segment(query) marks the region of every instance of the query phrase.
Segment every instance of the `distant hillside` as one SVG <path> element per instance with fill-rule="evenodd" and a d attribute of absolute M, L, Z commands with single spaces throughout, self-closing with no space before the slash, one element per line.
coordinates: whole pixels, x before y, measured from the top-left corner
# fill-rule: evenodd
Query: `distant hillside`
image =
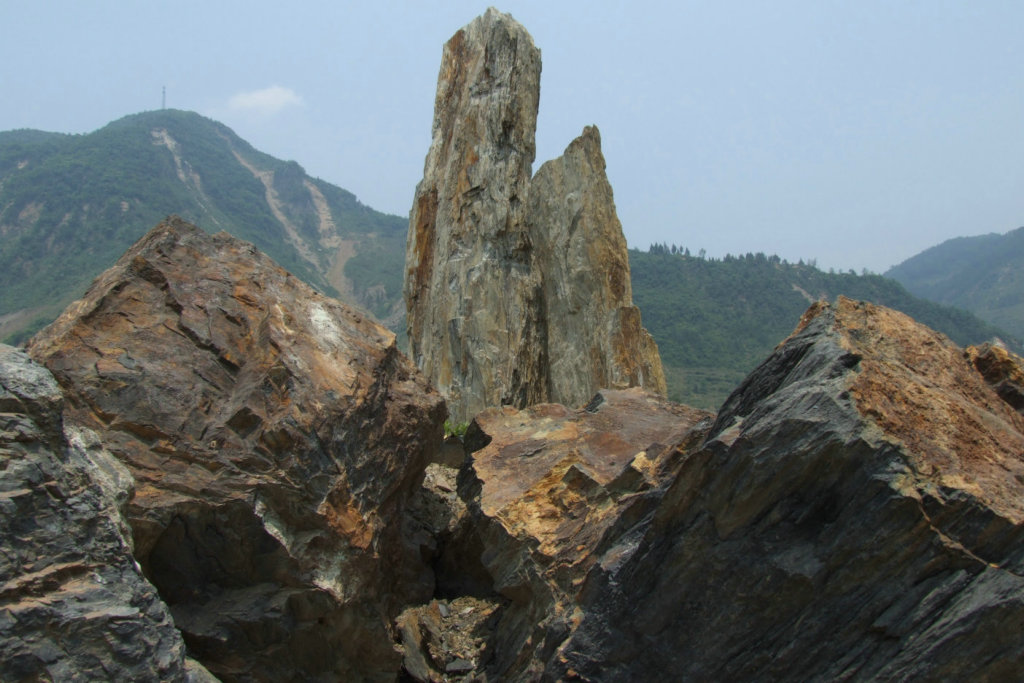
<path fill-rule="evenodd" d="M 86 136 L 23 130 L 0 133 L 0 340 L 17 343 L 53 318 L 144 233 L 172 212 L 212 232 L 223 230 L 255 244 L 283 266 L 317 288 L 363 307 L 400 333 L 403 322 L 402 284 L 407 219 L 379 213 L 359 203 L 352 193 L 307 175 L 297 163 L 281 161 L 258 151 L 221 124 L 191 112 L 166 110 L 128 116 Z M 1006 335 L 963 311 L 915 298 L 896 282 L 882 277 L 824 273 L 813 267 L 759 254 L 715 260 L 670 253 L 663 247 L 648 252 L 630 251 L 634 302 L 641 308 L 644 323 L 659 344 L 673 400 L 715 410 L 740 380 L 790 333 L 811 301 L 845 295 L 897 308 L 964 345 Z M 1001 253 L 1009 264 L 1014 248 L 1019 262 L 1024 229 L 1003 237 L 969 238 L 970 251 L 958 245 L 946 256 L 949 272 L 966 252 Z M 996 281 L 1020 283 L 1021 268 L 1005 266 Z M 1020 293 L 994 300 L 1009 311 L 1024 304 Z M 986 241 L 1013 237 L 1017 242 L 991 249 Z M 902 269 L 932 252 L 944 253 L 943 244 L 898 267 Z M 1019 342 L 1008 340 L 1019 353 Z"/>
<path fill-rule="evenodd" d="M 380 213 L 358 202 L 350 192 L 306 175 L 301 166 L 260 153 L 224 125 L 191 112 L 164 110 L 128 116 L 87 135 L 68 135 L 29 130 L 0 132 L 0 338 L 17 342 L 59 313 L 70 301 L 82 295 L 93 278 L 117 259 L 136 240 L 168 214 L 177 214 L 212 232 L 223 230 L 255 244 L 290 271 L 321 290 L 362 306 L 395 325 L 403 312 L 393 304 L 400 300 L 407 219 Z"/>
<path fill-rule="evenodd" d="M 993 234 L 948 240 L 909 259 L 889 270 L 886 275 L 900 281 L 912 293 L 931 300 L 967 309 L 991 323 L 1005 329 L 1019 338 L 1024 338 L 1024 226 L 1003 235 Z"/>
<path fill-rule="evenodd" d="M 679 254 L 630 251 L 634 303 L 640 307 L 644 325 L 657 341 L 668 378 L 670 399 L 714 411 L 752 368 L 756 367 L 794 328 L 810 303 L 818 299 L 834 300 L 840 294 L 894 308 L 943 333 L 961 345 L 979 343 L 997 336 L 1008 337 L 968 312 L 917 298 L 895 281 L 878 275 L 857 275 L 853 273 L 826 273 L 808 265 L 788 263 L 775 256 L 760 254 L 714 260 Z M 1019 342 L 1010 340 L 1019 353 Z"/>

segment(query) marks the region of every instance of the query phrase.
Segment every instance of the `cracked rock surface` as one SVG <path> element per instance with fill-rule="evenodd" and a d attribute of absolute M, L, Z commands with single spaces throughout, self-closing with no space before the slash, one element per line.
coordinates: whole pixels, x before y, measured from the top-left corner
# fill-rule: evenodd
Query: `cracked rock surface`
<path fill-rule="evenodd" d="M 1024 667 L 1024 524 L 1024 420 L 986 382 L 962 351 L 944 337 L 892 310 L 842 298 L 833 306 L 814 304 L 795 333 L 750 375 L 724 405 L 703 447 L 688 455 L 653 517 L 638 527 L 637 543 L 593 572 L 579 599 L 582 623 L 547 662 L 546 674 L 556 678 L 637 680 L 661 677 L 713 680 L 947 680 L 1016 678 Z"/>
<path fill-rule="evenodd" d="M 135 494 L 126 508 L 138 560 L 168 605 L 190 651 L 222 680 L 337 677 L 390 680 L 402 660 L 391 644 L 391 621 L 405 605 L 430 599 L 434 582 L 406 510 L 441 439 L 445 403 L 395 346 L 394 335 L 349 307 L 314 292 L 253 247 L 223 233 L 212 236 L 174 216 L 153 229 L 95 282 L 86 295 L 32 341 L 28 352 L 52 371 L 66 394 L 65 422 L 93 430 L 135 481 Z"/>
<path fill-rule="evenodd" d="M 639 385 L 664 396 L 667 389 L 656 343 L 641 325 L 640 312 L 632 303 L 627 247 L 617 215 L 596 128 L 588 126 L 559 159 L 546 163 L 531 177 L 540 89 L 541 55 L 528 32 L 515 19 L 492 8 L 455 34 L 444 47 L 438 80 L 431 143 L 411 212 L 406 255 L 405 295 L 411 358 L 447 399 L 454 423 L 467 422 L 484 408 L 507 405 L 520 408 L 551 401 L 579 408 L 600 388 L 621 389 Z"/>
<path fill-rule="evenodd" d="M 7 681 L 36 680 L 204 680 L 201 667 L 187 667 L 184 644 L 156 590 L 143 577 L 131 554 L 130 538 L 119 509 L 130 493 L 131 479 L 86 433 L 64 432 L 61 411 L 64 402 L 57 384 L 46 369 L 30 360 L 23 351 L 0 344 L 0 548 L 0 679 Z"/>

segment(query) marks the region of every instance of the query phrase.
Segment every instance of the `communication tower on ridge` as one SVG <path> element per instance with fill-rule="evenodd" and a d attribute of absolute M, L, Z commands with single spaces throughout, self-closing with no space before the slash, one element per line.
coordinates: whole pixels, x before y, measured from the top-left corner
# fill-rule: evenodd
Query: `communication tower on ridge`
<path fill-rule="evenodd" d="M 162 103 L 161 110 L 166 109 L 166 86 L 162 86 Z"/>

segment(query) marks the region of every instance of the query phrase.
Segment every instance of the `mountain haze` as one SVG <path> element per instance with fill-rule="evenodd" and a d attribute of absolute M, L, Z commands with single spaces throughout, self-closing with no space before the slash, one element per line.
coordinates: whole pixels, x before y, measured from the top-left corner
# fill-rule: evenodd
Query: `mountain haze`
<path fill-rule="evenodd" d="M 93 278 L 163 217 L 175 213 L 213 232 L 223 230 L 254 244 L 296 275 L 321 291 L 364 307 L 383 320 L 397 321 L 402 311 L 392 303 L 400 301 L 402 262 L 407 220 L 380 213 L 360 203 L 352 193 L 308 175 L 297 162 L 278 160 L 253 148 L 224 125 L 189 111 L 161 110 L 128 116 L 86 135 L 71 135 L 22 130 L 0 133 L 0 338 L 22 331 L 15 341 L 55 316 L 70 301 L 80 296 Z"/>
<path fill-rule="evenodd" d="M 899 281 L 917 296 L 970 310 L 981 318 L 1008 331 L 1019 338 L 1024 337 L 1024 226 L 1004 234 L 991 234 L 951 239 L 924 251 L 889 270 L 886 275 Z"/>

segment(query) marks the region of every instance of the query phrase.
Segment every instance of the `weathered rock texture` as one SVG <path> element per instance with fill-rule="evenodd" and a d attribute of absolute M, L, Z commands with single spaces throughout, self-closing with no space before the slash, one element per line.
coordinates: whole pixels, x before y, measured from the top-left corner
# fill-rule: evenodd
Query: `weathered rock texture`
<path fill-rule="evenodd" d="M 459 421 L 485 407 L 510 403 L 521 405 L 543 401 L 544 328 L 538 316 L 542 295 L 539 274 L 532 269 L 530 237 L 525 224 L 525 204 L 535 151 L 534 135 L 539 94 L 540 54 L 525 29 L 509 17 L 491 9 L 454 35 L 444 48 L 435 104 L 433 137 L 412 209 L 407 250 L 405 288 L 411 357 L 448 400 L 450 413 Z"/>
<path fill-rule="evenodd" d="M 526 30 L 511 17 L 491 9 L 454 35 L 444 47 L 436 97 L 432 140 L 411 213 L 406 262 L 405 293 L 411 354 L 416 363 L 447 398 L 453 418 L 462 422 L 484 408 L 509 404 L 520 407 L 553 400 L 578 406 L 603 385 L 619 388 L 640 384 L 664 394 L 664 378 L 654 342 L 639 325 L 639 313 L 631 304 L 627 253 L 606 177 L 596 129 L 588 129 L 567 151 L 565 158 L 551 163 L 531 182 L 540 76 L 540 54 Z"/>
<path fill-rule="evenodd" d="M 734 392 L 717 417 L 665 402 L 639 390 L 604 391 L 581 411 L 554 405 L 486 410 L 477 415 L 465 439 L 471 455 L 460 473 L 459 493 L 466 505 L 437 565 L 455 590 L 457 567 L 466 581 L 462 591 L 498 604 L 490 637 L 476 651 L 457 655 L 474 675 L 503 680 L 997 680 L 1018 678 L 1024 659 L 1024 419 L 994 388 L 1020 368 L 1015 359 L 989 350 L 964 352 L 940 335 L 894 311 L 841 298 L 834 306 L 814 304 L 794 333 Z M 407 655 L 434 651 L 422 642 L 444 642 L 447 625 L 428 606 L 404 617 L 432 637 L 404 638 Z M 452 652 L 406 660 L 430 681 Z"/>
<path fill-rule="evenodd" d="M 490 577 L 490 591 L 505 603 L 484 651 L 473 660 L 480 672 L 499 679 L 538 676 L 555 649 L 583 617 L 577 602 L 589 574 L 600 564 L 610 562 L 623 550 L 610 546 L 625 530 L 651 515 L 666 487 L 673 480 L 686 452 L 700 442 L 715 417 L 710 413 L 666 402 L 641 389 L 601 391 L 587 407 L 575 411 L 556 404 L 542 404 L 520 411 L 510 407 L 486 410 L 477 415 L 466 439 L 472 448 L 482 445 L 460 476 L 459 492 L 469 506 L 461 527 L 447 547 L 450 567 L 458 567 L 478 585 L 480 573 Z"/>
<path fill-rule="evenodd" d="M 63 398 L 51 374 L 18 350 L 0 344 L 0 576 L 0 680 L 122 680 L 145 681 L 184 680 L 187 676 L 184 644 L 156 590 L 143 577 L 131 554 L 130 539 L 119 509 L 130 493 L 131 477 L 101 449 L 91 448 L 88 434 L 72 431 L 66 437 L 62 423 Z"/>
<path fill-rule="evenodd" d="M 444 403 L 396 348 L 394 335 L 338 302 L 316 294 L 251 246 L 222 233 L 213 237 L 174 217 L 156 227 L 95 282 L 87 294 L 31 342 L 30 353 L 49 367 L 67 393 L 66 422 L 94 429 L 136 480 L 136 493 L 128 507 L 138 561 L 171 609 L 191 652 L 220 678 L 307 679 L 318 678 L 391 679 L 402 661 L 391 645 L 389 622 L 406 603 L 428 600 L 434 582 L 420 555 L 421 538 L 406 514 L 407 504 L 441 438 Z"/>
<path fill-rule="evenodd" d="M 531 181 L 527 218 L 528 229 L 533 241 L 533 268 L 542 275 L 544 298 L 543 320 L 547 320 L 547 388 L 545 400 L 570 406 L 582 406 L 600 388 L 646 387 L 664 397 L 666 386 L 657 346 L 650 334 L 642 327 L 639 308 L 633 306 L 627 245 L 617 216 L 596 126 L 588 128 L 567 147 L 562 157 L 543 164 Z"/>
<path fill-rule="evenodd" d="M 995 389 L 999 396 L 1019 413 L 1024 414 L 1024 359 L 1009 352 L 1004 348 L 990 344 L 984 344 L 978 347 L 968 347 L 965 352 L 974 366 L 982 375 L 987 383 Z"/>
<path fill-rule="evenodd" d="M 796 332 L 737 389 L 723 407 L 703 447 L 687 455 L 655 514 L 606 542 L 601 562 L 590 572 L 577 599 L 580 624 L 545 663 L 547 676 L 599 680 L 1000 680 L 1018 677 L 1024 668 L 1024 577 L 1024 420 L 991 389 L 960 350 L 942 336 L 893 311 L 841 298 L 835 306 L 813 305 Z"/>

